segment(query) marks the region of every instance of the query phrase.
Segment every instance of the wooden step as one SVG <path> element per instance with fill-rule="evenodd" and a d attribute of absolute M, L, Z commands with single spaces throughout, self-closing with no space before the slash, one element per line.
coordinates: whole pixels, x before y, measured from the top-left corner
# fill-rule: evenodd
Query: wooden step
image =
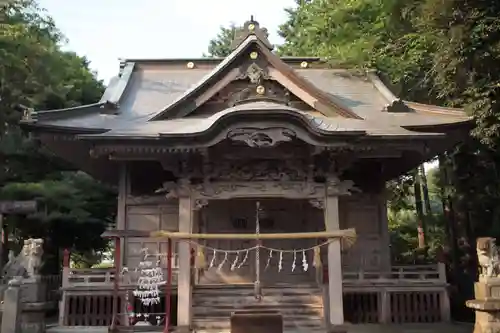
<path fill-rule="evenodd" d="M 303 333 L 308 332 L 325 332 L 323 314 L 323 302 L 321 289 L 311 284 L 265 286 L 262 290 L 263 297 L 259 302 L 255 298 L 253 285 L 211 286 L 196 286 L 193 291 L 193 305 L 194 325 L 200 333 L 222 332 L 229 331 L 231 313 L 238 310 L 247 309 L 278 311 L 283 315 L 285 332 Z"/>

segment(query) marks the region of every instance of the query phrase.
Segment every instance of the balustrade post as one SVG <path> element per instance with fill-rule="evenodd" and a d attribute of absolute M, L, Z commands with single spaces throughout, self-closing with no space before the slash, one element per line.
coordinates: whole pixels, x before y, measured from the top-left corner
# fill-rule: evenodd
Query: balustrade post
<path fill-rule="evenodd" d="M 449 295 L 446 286 L 442 293 L 441 291 L 440 298 L 440 305 L 441 317 L 441 321 L 447 322 L 451 320 L 450 310 L 451 312 L 450 306 Z M 446 270 L 446 264 L 441 262 L 438 262 L 437 269 L 438 267 L 439 276 L 439 280 L 445 284 L 447 285 Z"/>
<path fill-rule="evenodd" d="M 121 272 L 121 237 L 114 237 L 115 242 L 114 265 L 113 293 L 112 321 L 109 330 L 111 332 L 117 332 L 120 322 L 118 310 L 119 302 L 119 276 Z"/>
<path fill-rule="evenodd" d="M 379 319 L 379 323 L 383 324 L 387 324 L 391 322 L 391 314 L 390 293 L 385 289 L 384 289 L 378 293 L 378 306 L 379 310 L 378 313 Z"/>
<path fill-rule="evenodd" d="M 70 264 L 70 257 L 71 253 L 69 249 L 63 249 L 63 259 L 62 280 L 61 285 L 62 289 L 61 294 L 61 298 L 59 304 L 59 316 L 58 320 L 59 326 L 65 326 L 67 322 L 66 299 L 67 297 L 65 289 L 69 286 Z"/>

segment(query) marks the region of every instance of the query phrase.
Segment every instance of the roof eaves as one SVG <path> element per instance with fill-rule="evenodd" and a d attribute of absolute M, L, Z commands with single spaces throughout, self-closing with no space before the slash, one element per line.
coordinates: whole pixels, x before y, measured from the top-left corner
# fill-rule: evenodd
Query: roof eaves
<path fill-rule="evenodd" d="M 101 134 L 109 131 L 109 129 L 99 128 L 90 128 L 76 127 L 64 126 L 49 124 L 38 123 L 34 121 L 24 120 L 20 122 L 20 126 L 24 129 L 32 131 L 40 131 L 54 133 L 77 134 Z"/>
<path fill-rule="evenodd" d="M 91 113 L 99 113 L 101 110 L 101 108 L 112 107 L 111 103 L 104 101 L 96 103 L 90 104 L 67 108 L 61 109 L 49 110 L 37 111 L 32 113 L 25 121 L 33 120 L 34 122 L 43 121 L 48 121 L 64 119 L 82 116 Z"/>
<path fill-rule="evenodd" d="M 474 126 L 472 117 L 471 119 L 465 119 L 447 123 L 426 124 L 416 125 L 402 125 L 401 127 L 408 130 L 415 132 L 423 132 L 421 131 L 435 132 L 446 131 L 458 129 L 469 130 Z"/>
<path fill-rule="evenodd" d="M 403 101 L 406 105 L 417 112 L 421 112 L 439 115 L 457 117 L 467 119 L 472 119 L 473 117 L 467 115 L 464 109 L 460 108 L 443 107 L 439 106 L 425 104 L 407 101 Z"/>
<path fill-rule="evenodd" d="M 134 68 L 134 63 L 127 63 L 118 79 L 111 80 L 110 84 L 104 93 L 100 101 L 96 103 L 60 109 L 36 111 L 32 113 L 23 121 L 28 123 L 30 122 L 49 121 L 65 119 L 83 116 L 92 113 L 116 113 L 116 111 L 119 107 L 119 102 L 123 96 L 132 75 Z"/>

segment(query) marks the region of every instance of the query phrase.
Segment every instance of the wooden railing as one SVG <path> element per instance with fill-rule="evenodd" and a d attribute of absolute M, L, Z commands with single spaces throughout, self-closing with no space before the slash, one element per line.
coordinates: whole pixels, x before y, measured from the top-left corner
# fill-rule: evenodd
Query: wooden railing
<path fill-rule="evenodd" d="M 450 320 L 449 313 L 449 305 L 447 292 L 445 287 L 425 288 L 420 288 L 416 285 L 411 285 L 407 288 L 401 287 L 377 287 L 378 290 L 368 289 L 358 289 L 348 288 L 344 289 L 344 315 L 346 321 L 355 324 L 378 323 L 426 323 L 445 322 Z M 407 290 L 411 288 L 414 290 Z"/>
<path fill-rule="evenodd" d="M 389 272 L 344 272 L 343 290 L 344 294 L 344 308 L 345 320 L 354 324 L 359 323 L 429 323 L 449 320 L 449 308 L 446 279 L 443 265 L 439 265 L 393 267 Z M 114 269 L 72 269 L 66 268 L 66 277 L 63 281 L 63 295 L 60 311 L 60 325 L 67 326 L 106 326 L 110 324 L 111 314 L 113 310 L 112 297 L 112 292 L 114 277 Z M 125 296 L 125 292 L 134 290 L 136 285 L 120 277 L 120 295 Z M 118 312 L 122 312 L 124 307 L 121 303 Z"/>
<path fill-rule="evenodd" d="M 343 272 L 344 312 L 346 321 L 353 323 L 427 323 L 450 321 L 450 309 L 445 268 L 444 264 L 439 263 L 434 265 L 395 266 L 388 271 L 380 272 L 367 271 L 351 272 Z M 324 283 L 328 282 L 327 270 L 323 278 Z"/>
<path fill-rule="evenodd" d="M 74 287 L 103 286 L 110 286 L 114 280 L 115 276 L 115 268 L 95 268 L 93 269 L 69 269 L 65 270 L 63 285 L 63 289 Z"/>
<path fill-rule="evenodd" d="M 419 283 L 423 282 L 432 283 L 446 283 L 446 276 L 445 265 L 441 263 L 430 265 L 392 266 L 389 271 L 359 271 L 355 272 L 343 271 L 343 281 L 349 283 L 365 283 L 369 281 L 392 283 L 399 283 L 400 281 L 404 281 L 404 283 L 414 282 Z"/>

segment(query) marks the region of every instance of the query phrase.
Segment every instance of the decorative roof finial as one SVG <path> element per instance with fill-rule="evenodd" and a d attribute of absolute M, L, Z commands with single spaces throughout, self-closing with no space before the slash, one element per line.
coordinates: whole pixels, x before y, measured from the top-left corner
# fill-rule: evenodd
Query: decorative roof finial
<path fill-rule="evenodd" d="M 241 29 L 237 29 L 234 39 L 231 45 L 231 51 L 235 50 L 247 37 L 251 35 L 255 35 L 267 48 L 271 50 L 273 49 L 273 45 L 269 42 L 268 37 L 268 32 L 266 28 L 261 28 L 258 22 L 254 20 L 254 16 L 251 14 L 250 20 L 246 22 Z"/>

